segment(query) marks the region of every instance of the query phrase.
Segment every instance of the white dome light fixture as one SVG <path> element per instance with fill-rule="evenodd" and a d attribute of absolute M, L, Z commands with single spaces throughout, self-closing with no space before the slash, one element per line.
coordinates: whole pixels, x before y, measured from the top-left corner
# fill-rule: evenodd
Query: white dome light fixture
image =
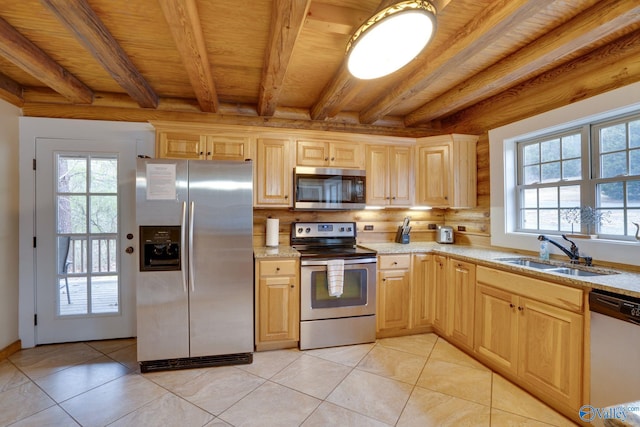
<path fill-rule="evenodd" d="M 415 0 L 413 1 L 401 1 L 386 8 L 377 13 L 360 26 L 349 40 L 346 51 L 348 56 L 347 65 L 349 71 L 354 77 L 362 79 L 373 79 L 393 73 L 404 66 L 416 57 L 431 40 L 436 27 L 436 8 L 427 0 Z"/>

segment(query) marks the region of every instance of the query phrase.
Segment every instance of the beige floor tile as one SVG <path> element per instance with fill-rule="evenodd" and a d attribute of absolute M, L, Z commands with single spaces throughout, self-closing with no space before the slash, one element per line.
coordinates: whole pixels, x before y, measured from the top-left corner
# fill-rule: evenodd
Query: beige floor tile
<path fill-rule="evenodd" d="M 121 349 L 132 345 L 136 345 L 136 338 L 126 338 L 124 339 L 118 339 L 108 340 L 94 341 L 86 342 L 86 344 L 99 351 L 105 354 L 111 353 Z"/>
<path fill-rule="evenodd" d="M 215 419 L 213 415 L 172 394 L 165 394 L 165 395 L 153 401 L 109 425 L 111 427 L 164 426 L 200 427 Z"/>
<path fill-rule="evenodd" d="M 363 344 L 347 346 L 326 348 L 310 350 L 306 350 L 305 353 L 313 356 L 318 357 L 348 366 L 355 367 L 362 359 L 375 345 L 373 342 L 368 344 Z"/>
<path fill-rule="evenodd" d="M 272 382 L 265 382 L 264 384 L 224 412 L 218 417 L 235 426 L 257 427 L 298 426 L 320 405 L 320 400 Z"/>
<path fill-rule="evenodd" d="M 411 393 L 412 385 L 355 369 L 343 381 L 328 397 L 327 401 L 391 425 L 395 425 Z"/>
<path fill-rule="evenodd" d="M 66 412 L 56 405 L 35 414 L 31 416 L 21 420 L 14 424 L 11 424 L 11 427 L 75 427 L 80 426 Z"/>
<path fill-rule="evenodd" d="M 114 351 L 107 353 L 107 356 L 118 362 L 122 364 L 128 368 L 133 371 L 140 372 L 139 365 L 137 358 L 137 346 L 134 342 L 134 344 L 122 347 Z"/>
<path fill-rule="evenodd" d="M 36 379 L 35 382 L 52 398 L 59 403 L 104 384 L 117 378 L 125 375 L 131 371 L 128 368 L 117 362 L 105 356 L 88 361 L 88 362 L 59 371 L 47 376 Z"/>
<path fill-rule="evenodd" d="M 362 360 L 357 366 L 357 369 L 410 384 L 415 385 L 424 367 L 427 360 L 427 356 L 420 356 L 393 349 L 378 345 L 376 345 Z"/>
<path fill-rule="evenodd" d="M 575 426 L 575 424 L 539 400 L 529 394 L 525 391 L 494 372 L 493 377 L 492 404 L 492 408 L 501 410 L 528 418 L 540 421 L 556 426 Z"/>
<path fill-rule="evenodd" d="M 11 388 L 19 386 L 29 382 L 29 378 L 27 377 L 14 366 L 9 360 L 0 361 L 0 392 L 6 391 Z"/>
<path fill-rule="evenodd" d="M 222 420 L 218 418 L 215 419 L 209 423 L 208 423 L 203 427 L 232 427 L 231 425 Z"/>
<path fill-rule="evenodd" d="M 272 377 L 300 357 L 303 353 L 296 349 L 289 349 L 285 350 L 278 350 L 254 353 L 253 358 L 253 364 L 237 365 L 237 368 L 261 377 L 267 379 Z"/>
<path fill-rule="evenodd" d="M 196 377 L 191 381 L 176 388 L 174 392 L 188 401 L 217 416 L 224 411 L 264 383 L 265 379 L 259 377 L 231 366 L 208 368 L 203 374 Z"/>
<path fill-rule="evenodd" d="M 390 348 L 391 348 L 420 356 L 429 356 L 433 349 L 438 338 L 438 336 L 434 334 L 429 333 L 427 334 L 422 334 L 399 337 L 378 339 L 375 344 Z"/>
<path fill-rule="evenodd" d="M 487 371 L 447 362 L 429 359 L 417 383 L 418 386 L 449 395 L 468 400 L 487 406 L 491 406 L 492 375 L 491 371 Z"/>
<path fill-rule="evenodd" d="M 553 425 L 535 420 L 499 410 L 497 409 L 492 409 L 491 414 L 491 426 L 494 427 L 549 427 Z"/>
<path fill-rule="evenodd" d="M 389 427 L 390 425 L 336 405 L 324 401 L 301 426 L 306 427 L 346 426 L 355 427 Z"/>
<path fill-rule="evenodd" d="M 164 395 L 167 391 L 150 381 L 137 374 L 129 374 L 61 403 L 62 408 L 66 411 L 83 426 L 104 426 Z"/>
<path fill-rule="evenodd" d="M 183 386 L 193 380 L 197 377 L 209 371 L 209 368 L 200 368 L 198 369 L 191 369 L 171 370 L 151 372 L 142 374 L 143 377 L 173 392 L 179 387 Z"/>
<path fill-rule="evenodd" d="M 16 365 L 22 372 L 32 379 L 42 377 L 67 368 L 96 358 L 103 354 L 83 343 L 72 343 L 70 344 L 63 344 L 47 345 L 26 349 L 16 353 L 10 357 L 10 361 Z"/>
<path fill-rule="evenodd" d="M 277 383 L 320 399 L 325 399 L 335 388 L 349 373 L 353 369 L 347 366 L 305 354 L 292 363 L 283 370 L 270 379 Z"/>
<path fill-rule="evenodd" d="M 466 426 L 483 427 L 490 427 L 490 408 L 486 406 L 433 391 L 416 387 L 413 392 L 397 424 L 398 427 L 462 427 Z"/>
<path fill-rule="evenodd" d="M 0 426 L 5 426 L 17 421 L 31 416 L 45 409 L 55 405 L 55 402 L 51 399 L 39 388 L 32 381 L 12 388 L 0 393 Z"/>
<path fill-rule="evenodd" d="M 454 346 L 441 338 L 439 337 L 429 358 L 431 360 L 439 360 L 474 368 L 490 371 L 487 367 L 482 364 Z"/>

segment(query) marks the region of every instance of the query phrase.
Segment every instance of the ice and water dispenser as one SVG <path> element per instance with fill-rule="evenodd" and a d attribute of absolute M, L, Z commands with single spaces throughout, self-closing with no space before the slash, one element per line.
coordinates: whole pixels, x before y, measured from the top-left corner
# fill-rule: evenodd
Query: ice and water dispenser
<path fill-rule="evenodd" d="M 140 271 L 170 271 L 181 270 L 181 226 L 140 226 Z"/>

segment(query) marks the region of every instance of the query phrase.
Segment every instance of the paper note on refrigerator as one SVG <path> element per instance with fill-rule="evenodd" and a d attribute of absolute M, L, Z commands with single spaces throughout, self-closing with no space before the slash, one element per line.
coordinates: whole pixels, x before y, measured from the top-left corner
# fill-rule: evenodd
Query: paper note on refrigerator
<path fill-rule="evenodd" d="M 168 164 L 148 163 L 146 166 L 146 181 L 147 179 L 146 196 L 147 200 L 176 200 L 176 164 Z"/>

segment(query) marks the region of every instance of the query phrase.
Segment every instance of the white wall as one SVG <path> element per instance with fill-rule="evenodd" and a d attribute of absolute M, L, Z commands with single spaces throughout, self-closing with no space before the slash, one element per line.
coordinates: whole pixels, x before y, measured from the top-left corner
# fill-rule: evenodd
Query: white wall
<path fill-rule="evenodd" d="M 135 141 L 138 155 L 153 156 L 155 136 L 153 127 L 148 123 L 117 122 L 21 117 L 19 121 L 19 184 L 20 188 L 19 253 L 19 305 L 18 332 L 24 349 L 37 344 L 36 331 L 33 322 L 35 311 L 35 286 L 33 237 L 35 233 L 34 215 L 35 209 L 35 175 L 32 169 L 32 160 L 36 155 L 36 146 L 38 138 L 53 138 L 83 141 L 92 140 Z M 17 178 L 13 178 L 13 185 L 16 185 Z M 13 303 L 15 308 L 16 301 L 14 298 Z M 14 244 L 13 251 L 17 250 Z"/>
<path fill-rule="evenodd" d="M 18 156 L 19 148 L 18 125 L 20 110 L 7 102 L 0 100 L 0 350 L 4 348 L 18 340 L 18 271 L 16 267 L 18 263 L 18 206 L 19 198 L 18 175 Z"/>

